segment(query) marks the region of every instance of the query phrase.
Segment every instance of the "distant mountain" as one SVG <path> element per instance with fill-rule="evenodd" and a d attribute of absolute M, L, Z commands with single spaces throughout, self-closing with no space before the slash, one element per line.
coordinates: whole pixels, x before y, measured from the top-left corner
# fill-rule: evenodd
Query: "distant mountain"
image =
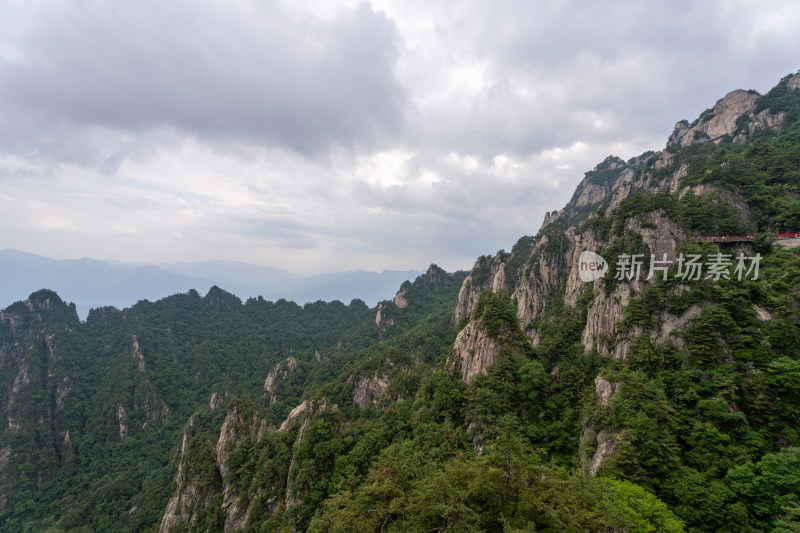
<path fill-rule="evenodd" d="M 287 271 L 273 267 L 265 267 L 237 261 L 212 260 L 200 262 L 180 262 L 157 265 L 161 268 L 175 274 L 192 276 L 197 278 L 212 279 L 220 283 L 229 283 L 250 285 L 256 287 L 262 287 L 275 282 L 298 277 Z"/>
<path fill-rule="evenodd" d="M 212 261 L 155 265 L 108 262 L 86 258 L 75 260 L 57 260 L 13 249 L 0 250 L 0 307 L 28 298 L 31 293 L 44 288 L 54 290 L 67 301 L 75 302 L 80 318 L 85 319 L 90 309 L 109 305 L 119 308 L 128 307 L 143 299 L 154 301 L 176 293 L 183 293 L 193 289 L 205 294 L 211 286 L 216 285 L 244 299 L 261 296 L 268 300 L 277 300 L 282 298 L 302 304 L 319 300 L 349 302 L 353 299 L 360 299 L 371 306 L 380 300 L 392 297 L 402 281 L 416 278 L 423 271 L 342 272 L 299 278 L 282 269 L 231 261 Z"/>

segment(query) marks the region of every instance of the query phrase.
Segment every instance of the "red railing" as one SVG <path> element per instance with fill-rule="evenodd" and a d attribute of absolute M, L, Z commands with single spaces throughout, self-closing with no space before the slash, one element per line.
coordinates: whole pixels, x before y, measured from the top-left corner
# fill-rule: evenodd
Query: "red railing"
<path fill-rule="evenodd" d="M 694 240 L 698 242 L 715 242 L 719 243 L 730 242 L 751 242 L 755 240 L 755 235 L 748 235 L 746 236 L 717 236 L 695 237 Z M 800 232 L 781 232 L 772 235 L 773 238 L 778 239 L 789 239 L 800 238 Z"/>

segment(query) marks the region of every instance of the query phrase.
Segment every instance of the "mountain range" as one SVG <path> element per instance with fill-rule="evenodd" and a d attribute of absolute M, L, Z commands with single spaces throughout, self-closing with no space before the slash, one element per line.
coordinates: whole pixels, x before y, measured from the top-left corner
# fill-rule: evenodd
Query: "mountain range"
<path fill-rule="evenodd" d="M 521 237 L 511 249 L 478 258 L 470 271 L 449 273 L 434 265 L 372 308 L 360 300 L 305 303 L 251 297 L 244 300 L 214 285 L 203 296 L 195 289 L 124 308 L 98 307 L 81 323 L 75 308 L 51 290 L 38 290 L 0 312 L 0 529 L 10 532 L 160 531 L 459 532 L 800 532 L 800 250 L 791 242 L 775 243 L 773 235 L 800 230 L 800 74 L 792 74 L 765 94 L 742 90 L 731 91 L 693 121 L 678 121 L 664 148 L 625 160 L 611 155 L 587 173 L 565 208 L 548 213 L 537 235 Z M 708 238 L 747 235 L 752 240 Z"/>
<path fill-rule="evenodd" d="M 0 305 L 8 305 L 15 301 L 25 299 L 30 293 L 42 288 L 51 288 L 66 300 L 75 303 L 80 317 L 84 320 L 91 308 L 113 306 L 122 309 L 144 299 L 154 301 L 170 295 L 194 289 L 206 293 L 211 286 L 218 286 L 242 298 L 261 296 L 269 300 L 287 299 L 301 304 L 318 300 L 348 302 L 353 299 L 359 299 L 371 305 L 392 295 L 403 281 L 413 279 L 423 271 L 386 271 L 381 272 L 349 271 L 302 277 L 281 269 L 233 261 L 181 262 L 157 265 L 145 264 L 132 264 L 83 258 L 75 260 L 56 260 L 12 249 L 0 250 L 0 270 L 3 274 L 0 284 Z"/>

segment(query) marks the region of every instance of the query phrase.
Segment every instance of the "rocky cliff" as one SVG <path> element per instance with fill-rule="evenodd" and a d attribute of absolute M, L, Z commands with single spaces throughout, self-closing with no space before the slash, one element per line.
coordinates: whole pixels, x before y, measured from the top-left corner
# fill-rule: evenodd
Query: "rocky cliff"
<path fill-rule="evenodd" d="M 662 151 L 646 153 L 627 161 L 611 156 L 587 173 L 565 209 L 548 213 L 537 235 L 521 239 L 510 253 L 503 252 L 479 258 L 462 285 L 454 312 L 455 321 L 464 324 L 453 347 L 455 366 L 466 383 L 476 374 L 485 373 L 497 360 L 499 345 L 469 319 L 481 293 L 486 290 L 510 296 L 516 307 L 517 320 L 533 344 L 537 346 L 550 326 L 550 309 L 566 308 L 582 322 L 581 344 L 585 352 L 625 360 L 639 336 L 645 335 L 658 346 L 683 347 L 685 329 L 701 312 L 703 304 L 695 304 L 676 311 L 660 310 L 642 321 L 631 320 L 631 305 L 658 280 L 658 272 L 647 280 L 651 258 L 674 262 L 681 251 L 699 234 L 676 215 L 692 203 L 702 201 L 719 206 L 720 212 L 731 212 L 745 232 L 758 233 L 760 224 L 752 206 L 732 187 L 690 179 L 691 160 L 679 150 L 708 143 L 730 142 L 745 145 L 766 132 L 778 133 L 786 126 L 788 113 L 772 102 L 787 91 L 800 91 L 800 73 L 784 79 L 766 98 L 753 91 L 733 90 L 693 122 L 679 121 Z M 607 276 L 587 284 L 580 280 L 580 254 L 586 250 L 599 253 L 610 262 Z M 596 437 L 596 451 L 588 463 L 592 474 L 615 449 L 616 437 L 607 428 L 587 436 Z M 617 257 L 623 252 L 640 254 L 643 259 L 642 275 L 637 279 L 614 279 L 618 272 Z M 616 389 L 598 375 L 598 400 L 605 406 Z M 753 248 L 746 243 L 738 249 L 751 255 Z M 689 290 L 678 285 L 673 291 Z"/>
<path fill-rule="evenodd" d="M 199 527 L 215 527 L 226 533 L 245 529 L 255 508 L 275 515 L 303 503 L 296 490 L 297 454 L 306 439 L 312 420 L 326 411 L 334 411 L 338 408 L 324 399 L 304 401 L 293 409 L 277 430 L 258 415 L 251 402 L 240 400 L 230 402 L 223 418 L 221 407 L 192 416 L 184 431 L 177 457 L 176 492 L 169 501 L 161 521 L 159 532 L 187 531 Z M 264 485 L 251 478 L 252 471 L 242 471 L 241 459 L 256 450 L 269 447 L 270 442 L 288 442 L 290 454 L 284 476 L 271 485 Z M 210 429 L 220 418 L 223 422 L 215 432 Z M 242 488 L 247 488 L 247 499 L 242 501 Z"/>

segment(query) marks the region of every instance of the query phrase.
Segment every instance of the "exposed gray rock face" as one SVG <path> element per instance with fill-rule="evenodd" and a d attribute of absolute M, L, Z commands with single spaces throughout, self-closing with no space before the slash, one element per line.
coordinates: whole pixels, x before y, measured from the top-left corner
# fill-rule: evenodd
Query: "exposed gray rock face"
<path fill-rule="evenodd" d="M 669 139 L 668 145 L 687 146 L 701 142 L 718 140 L 726 135 L 732 135 L 736 129 L 736 122 L 739 117 L 752 111 L 755 107 L 758 94 L 741 90 L 737 90 L 729 93 L 715 104 L 710 113 L 701 117 L 693 127 L 686 121 L 677 123 L 674 130 Z"/>
<path fill-rule="evenodd" d="M 603 186 L 595 183 L 590 183 L 582 190 L 580 195 L 574 204 L 578 207 L 583 207 L 583 206 L 596 204 L 603 200 L 608 193 L 610 192 L 607 186 Z"/>
<path fill-rule="evenodd" d="M 787 81 L 787 87 L 791 90 L 800 90 L 800 72 L 792 77 Z"/>
<path fill-rule="evenodd" d="M 619 382 L 612 382 L 605 379 L 602 375 L 599 375 L 594 379 L 595 387 L 596 400 L 599 405 L 608 406 L 610 401 L 615 393 L 617 392 L 619 386 Z"/>
<path fill-rule="evenodd" d="M 702 307 L 696 303 L 679 316 L 675 316 L 664 311 L 658 318 L 659 326 L 651 332 L 651 341 L 658 346 L 666 346 L 671 344 L 677 348 L 682 348 L 685 344 L 683 337 L 679 335 L 682 329 L 695 317 L 700 315 L 702 311 Z"/>
<path fill-rule="evenodd" d="M 469 383 L 472 377 L 479 373 L 487 375 L 489 367 L 495 363 L 500 352 L 500 344 L 484 330 L 473 320 L 459 332 L 454 344 L 452 357 L 450 362 L 451 368 L 460 365 L 461 378 L 465 383 Z"/>
<path fill-rule="evenodd" d="M 137 361 L 137 365 L 138 371 L 143 373 L 146 371 L 146 367 L 143 353 L 141 352 L 139 344 L 136 335 L 132 335 L 132 343 L 133 358 Z"/>
<path fill-rule="evenodd" d="M 187 530 L 194 526 L 202 515 L 203 509 L 214 505 L 215 495 L 221 487 L 221 479 L 215 469 L 211 486 L 204 490 L 200 490 L 197 478 L 190 475 L 191 467 L 185 459 L 189 447 L 190 435 L 194 425 L 194 417 L 191 417 L 183 434 L 179 452 L 179 458 L 176 480 L 177 491 L 175 495 L 169 500 L 158 533 L 167 533 L 177 530 L 178 526 L 184 526 Z"/>
<path fill-rule="evenodd" d="M 399 309 L 403 309 L 407 307 L 408 303 L 405 297 L 407 293 L 407 291 L 404 287 L 397 292 L 393 301 L 395 305 Z"/>
<path fill-rule="evenodd" d="M 272 368 L 268 374 L 264 384 L 264 389 L 270 396 L 270 405 L 274 403 L 276 399 L 276 394 L 280 384 L 298 368 L 298 361 L 295 357 L 290 357 L 279 363 Z"/>
<path fill-rule="evenodd" d="M 209 408 L 212 410 L 217 410 L 222 404 L 222 400 L 223 402 L 221 395 L 217 392 L 215 391 L 212 395 L 210 400 L 209 403 Z"/>
<path fill-rule="evenodd" d="M 773 315 L 767 310 L 761 306 L 755 304 L 751 304 L 753 309 L 756 313 L 757 318 L 762 321 L 767 322 L 774 320 Z"/>
<path fill-rule="evenodd" d="M 384 316 L 390 305 L 394 305 L 391 303 L 387 303 L 385 307 L 383 303 L 379 303 L 378 310 L 376 314 L 375 323 L 380 328 L 384 328 L 388 327 L 393 326 L 395 322 L 394 318 Z"/>
<path fill-rule="evenodd" d="M 615 453 L 617 446 L 617 435 L 606 428 L 604 428 L 597 434 L 596 438 L 597 446 L 589 464 L 589 472 L 592 477 L 596 474 L 604 460 Z"/>
<path fill-rule="evenodd" d="M 784 126 L 786 115 L 784 111 L 772 115 L 767 108 L 758 112 L 754 112 L 759 95 L 754 92 L 737 90 L 730 93 L 716 103 L 714 107 L 699 118 L 693 126 L 686 121 L 682 121 L 676 124 L 675 129 L 669 139 L 668 146 L 687 146 L 708 141 L 717 142 L 727 135 L 733 136 L 734 142 L 743 143 L 759 130 L 777 130 Z M 788 89 L 795 90 L 800 89 L 800 73 L 785 81 Z M 742 129 L 737 126 L 737 120 L 743 116 L 747 117 L 746 129 Z"/>
<path fill-rule="evenodd" d="M 509 283 L 503 271 L 505 266 L 501 253 L 499 253 L 492 258 L 485 257 L 480 259 L 473 268 L 471 273 L 465 279 L 460 290 L 454 314 L 454 319 L 456 323 L 471 313 L 473 307 L 483 290 L 491 290 L 508 293 Z M 488 275 L 478 275 L 488 269 Z"/>
<path fill-rule="evenodd" d="M 603 428 L 597 433 L 594 422 L 588 422 L 584 426 L 579 445 L 582 462 L 591 476 L 595 475 L 601 466 L 604 460 L 615 453 L 619 436 L 609 427 Z M 607 380 L 604 376 L 598 375 L 595 379 L 595 400 L 598 405 L 608 408 L 613 397 L 620 389 L 620 383 Z M 594 441 L 594 450 L 589 458 L 588 453 L 592 441 Z"/>
<path fill-rule="evenodd" d="M 609 293 L 604 289 L 600 280 L 594 282 L 593 297 L 587 312 L 587 320 L 582 337 L 582 342 L 586 351 L 596 350 L 603 355 L 611 353 L 615 359 L 625 359 L 633 341 L 641 332 L 641 328 L 634 326 L 624 332 L 616 326 L 625 320 L 625 310 L 631 298 L 639 296 L 645 283 L 652 283 L 661 274 L 655 270 L 650 281 L 646 279 L 649 275 L 650 256 L 640 258 L 643 264 L 639 278 L 628 281 L 619 281 Z M 657 260 L 661 260 L 666 256 L 667 260 L 675 261 L 678 247 L 686 238 L 681 228 L 674 222 L 668 219 L 658 210 L 627 221 L 625 229 L 640 235 L 644 243 Z M 569 280 L 576 284 L 577 272 L 570 274 Z M 610 277 L 616 276 L 616 272 L 609 271 L 605 276 Z M 668 337 L 671 332 L 664 330 L 662 334 Z M 574 299 L 568 299 L 567 303 L 573 304 Z M 573 270 L 577 264 L 576 259 L 573 263 Z"/>
<path fill-rule="evenodd" d="M 285 431 L 293 421 L 297 419 L 304 413 L 309 409 L 309 402 L 310 401 L 306 400 L 291 410 L 287 417 L 281 425 L 278 431 Z"/>
<path fill-rule="evenodd" d="M 718 201 L 728 205 L 735 210 L 744 222 L 755 228 L 757 225 L 757 216 L 754 210 L 741 195 L 731 190 L 709 183 L 705 183 L 686 188 L 679 193 L 682 196 L 690 191 L 697 195 L 711 195 L 717 198 Z"/>
<path fill-rule="evenodd" d="M 304 502 L 297 496 L 294 487 L 294 472 L 296 464 L 296 452 L 303 442 L 312 417 L 328 409 L 335 410 L 339 407 L 335 404 L 329 404 L 325 398 L 315 401 L 304 401 L 294 409 L 280 427 L 280 431 L 285 431 L 289 429 L 296 420 L 302 419 L 298 428 L 292 450 L 292 457 L 290 461 L 286 486 L 285 499 L 286 509 L 290 508 Z"/>
<path fill-rule="evenodd" d="M 612 212 L 617 209 L 622 202 L 630 196 L 633 188 L 633 180 L 635 173 L 632 168 L 627 168 L 622 171 L 617 179 L 614 183 L 613 190 L 613 195 L 607 211 Z M 598 202 L 603 199 L 601 198 Z"/>
<path fill-rule="evenodd" d="M 122 406 L 118 406 L 117 411 L 117 417 L 119 428 L 119 432 L 120 440 L 123 441 L 127 436 L 129 430 L 127 420 L 127 414 L 125 408 Z"/>
<path fill-rule="evenodd" d="M 222 509 L 225 514 L 224 533 L 243 529 L 247 522 L 251 513 L 253 505 L 258 498 L 258 494 L 254 495 L 248 507 L 244 508 L 240 507 L 240 499 L 230 483 L 225 482 L 229 473 L 228 462 L 230 455 L 246 441 L 253 443 L 259 441 L 264 433 L 269 430 L 266 421 L 254 414 L 248 420 L 235 407 L 227 414 L 222 426 L 216 448 L 216 460 L 217 470 L 223 481 L 223 494 Z"/>
<path fill-rule="evenodd" d="M 357 381 L 353 391 L 353 402 L 361 408 L 365 408 L 370 405 L 377 403 L 377 399 L 385 395 L 391 383 L 389 374 L 385 372 L 379 372 L 377 369 L 372 376 L 363 377 Z"/>
<path fill-rule="evenodd" d="M 294 421 L 298 419 L 307 412 L 312 414 L 321 412 L 327 409 L 331 409 L 335 410 L 339 407 L 335 404 L 328 404 L 326 399 L 323 398 L 318 401 L 313 401 L 305 400 L 291 411 L 280 427 L 278 431 L 286 431 Z"/>
<path fill-rule="evenodd" d="M 212 453 L 213 461 L 206 471 L 198 471 L 197 465 L 187 463 L 186 455 L 193 441 L 193 433 L 197 433 L 193 415 L 189 420 L 178 451 L 179 459 L 176 478 L 177 492 L 169 501 L 159 529 L 159 533 L 166 533 L 179 526 L 183 532 L 195 526 L 205 510 L 218 504 L 225 516 L 223 531 L 228 532 L 246 530 L 253 510 L 264 490 L 270 489 L 274 492 L 274 487 L 257 487 L 247 506 L 243 506 L 238 493 L 231 481 L 230 460 L 234 453 L 244 448 L 250 449 L 276 429 L 255 413 L 247 413 L 234 404 L 226 415 L 219 432 L 218 438 L 214 442 L 208 435 L 208 441 L 199 448 L 199 453 Z M 327 409 L 337 409 L 336 404 L 329 404 L 324 398 L 312 401 L 306 400 L 293 409 L 278 431 L 294 432 L 290 463 L 285 486 L 281 483 L 278 495 L 267 505 L 266 511 L 273 516 L 283 507 L 289 508 L 303 502 L 295 495 L 294 480 L 297 451 L 303 442 L 312 419 Z M 221 502 L 216 501 L 221 493 Z"/>
<path fill-rule="evenodd" d="M 575 235 L 573 231 L 569 230 L 568 232 L 574 245 L 570 248 L 568 256 L 568 264 L 570 269 L 566 279 L 566 285 L 564 295 L 565 304 L 573 308 L 577 305 L 578 299 L 587 285 L 580 279 L 580 254 L 585 251 L 597 252 L 602 244 L 597 240 L 592 232 Z"/>
<path fill-rule="evenodd" d="M 610 353 L 611 340 L 617 329 L 616 325 L 624 320 L 624 309 L 628 304 L 631 297 L 632 286 L 635 291 L 639 290 L 638 284 L 628 283 L 620 283 L 608 294 L 596 281 L 593 291 L 593 298 L 587 312 L 587 321 L 582 336 L 582 342 L 587 353 L 595 349 L 598 353 L 605 354 Z M 625 354 L 622 348 L 617 347 L 613 355 L 617 358 L 624 358 Z"/>
<path fill-rule="evenodd" d="M 189 523 L 191 518 L 191 511 L 188 505 L 182 503 L 195 500 L 197 496 L 195 487 L 191 484 L 187 484 L 184 462 L 180 461 L 178 465 L 178 469 L 176 477 L 176 483 L 178 486 L 178 492 L 174 497 L 169 500 L 159 529 L 159 533 L 168 533 L 178 526 L 181 522 L 185 523 Z M 179 451 L 180 456 L 183 457 L 186 453 L 188 441 L 188 433 L 185 431 L 182 438 L 182 442 Z"/>
<path fill-rule="evenodd" d="M 544 219 L 540 228 L 540 232 L 552 223 L 556 221 L 565 211 L 563 208 L 559 211 L 555 211 L 549 212 L 545 214 Z"/>

